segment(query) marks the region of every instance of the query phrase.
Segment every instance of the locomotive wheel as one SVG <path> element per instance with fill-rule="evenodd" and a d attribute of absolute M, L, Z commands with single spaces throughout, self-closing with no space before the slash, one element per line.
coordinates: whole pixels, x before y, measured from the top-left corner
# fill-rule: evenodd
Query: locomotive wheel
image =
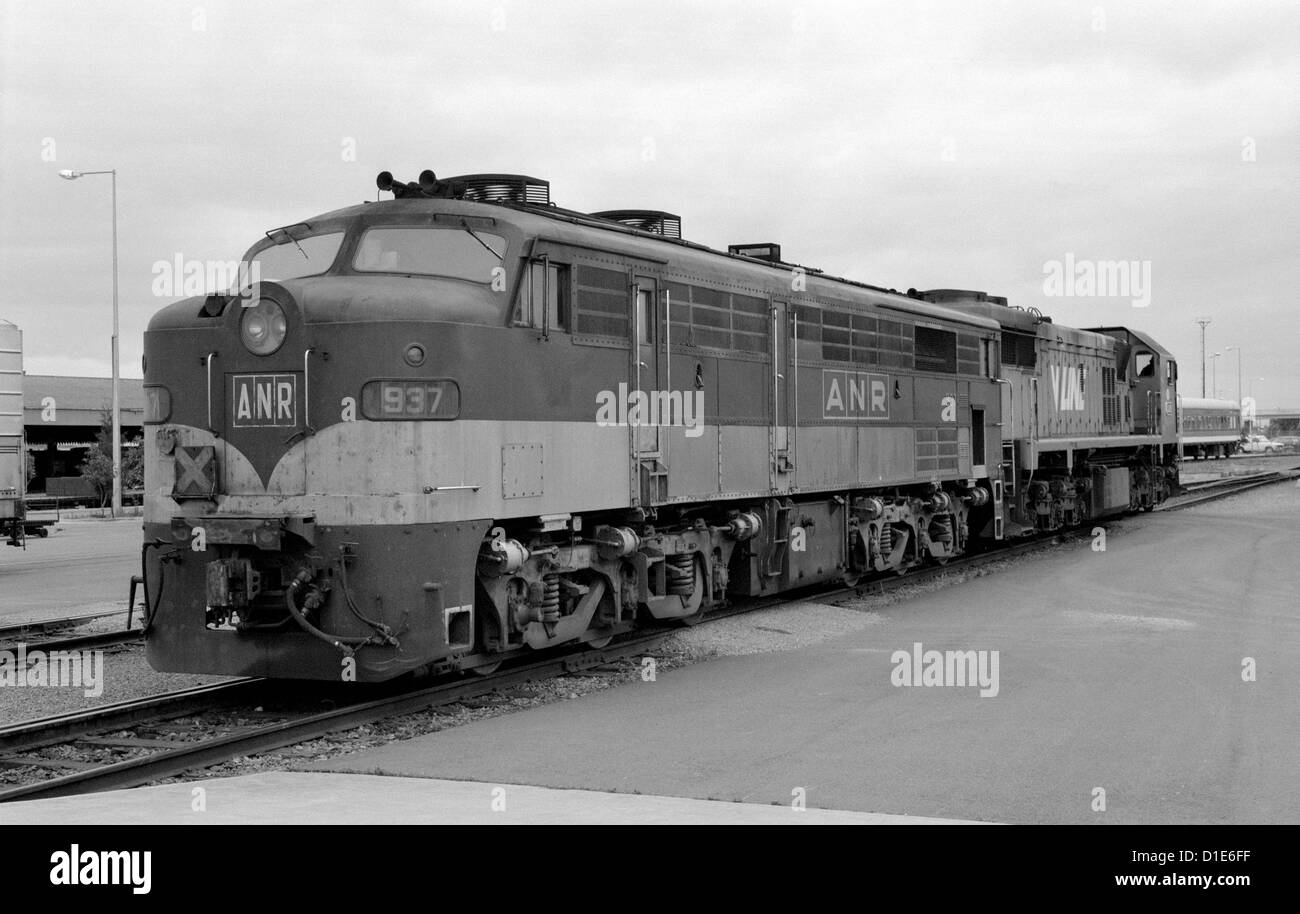
<path fill-rule="evenodd" d="M 603 637 L 590 640 L 585 643 L 585 647 L 591 650 L 600 650 L 608 646 L 612 641 L 614 636 L 610 635 Z"/>
<path fill-rule="evenodd" d="M 498 661 L 494 663 L 472 667 L 470 670 L 473 674 L 481 676 L 487 676 L 491 675 L 497 671 L 501 665 L 503 661 Z"/>

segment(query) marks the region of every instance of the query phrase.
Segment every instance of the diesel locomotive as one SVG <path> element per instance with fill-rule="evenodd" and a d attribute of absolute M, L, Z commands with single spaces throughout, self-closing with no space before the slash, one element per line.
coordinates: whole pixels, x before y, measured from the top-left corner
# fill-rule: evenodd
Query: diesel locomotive
<path fill-rule="evenodd" d="M 740 244 L 721 251 L 682 239 L 679 217 L 655 210 L 571 211 L 552 204 L 548 182 L 521 175 L 468 175 L 440 181 L 427 171 L 418 182 L 377 181 L 392 196 L 271 230 L 245 254 L 249 281 L 227 291 L 175 302 L 154 316 L 145 335 L 145 575 L 148 661 L 159 670 L 370 682 L 418 672 L 491 671 L 509 654 L 564 645 L 600 646 L 646 619 L 693 621 L 726 601 L 941 563 L 986 543 L 1153 507 L 1177 480 L 1176 362 L 1154 341 L 1132 328 L 1071 329 L 980 291 L 890 291 L 785 261 L 777 244 Z"/>

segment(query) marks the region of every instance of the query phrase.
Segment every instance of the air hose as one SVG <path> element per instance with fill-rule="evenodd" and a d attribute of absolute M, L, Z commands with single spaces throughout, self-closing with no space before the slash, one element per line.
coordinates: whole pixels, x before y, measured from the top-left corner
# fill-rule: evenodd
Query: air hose
<path fill-rule="evenodd" d="M 328 634 L 312 624 L 298 607 L 295 598 L 295 594 L 311 583 L 311 573 L 305 570 L 296 576 L 285 592 L 285 603 L 288 611 L 301 628 L 309 634 L 350 655 L 359 647 L 378 642 L 373 637 L 351 638 Z"/>
<path fill-rule="evenodd" d="M 143 543 L 141 554 L 141 578 L 143 587 L 145 604 L 145 615 L 142 633 L 147 635 L 152 627 L 157 612 L 160 607 L 165 578 L 165 568 L 168 561 L 173 560 L 172 555 L 160 556 L 157 602 L 151 602 L 147 561 L 148 551 L 152 548 L 160 548 L 168 543 L 160 539 Z"/>

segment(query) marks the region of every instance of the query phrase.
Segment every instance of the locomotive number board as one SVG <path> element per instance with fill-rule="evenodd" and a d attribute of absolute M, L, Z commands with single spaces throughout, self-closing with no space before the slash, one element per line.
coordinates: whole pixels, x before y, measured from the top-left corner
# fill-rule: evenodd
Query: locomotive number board
<path fill-rule="evenodd" d="M 363 384 L 361 404 L 363 416 L 371 420 L 453 420 L 459 415 L 460 403 L 459 388 L 455 381 L 448 379 L 379 379 Z"/>

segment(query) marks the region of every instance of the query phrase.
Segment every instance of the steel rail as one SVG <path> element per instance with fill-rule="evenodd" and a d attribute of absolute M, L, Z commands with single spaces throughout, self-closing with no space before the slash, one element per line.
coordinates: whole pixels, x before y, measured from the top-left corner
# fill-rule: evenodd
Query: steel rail
<path fill-rule="evenodd" d="M 1198 491 L 1187 497 L 1181 498 L 1176 502 L 1168 501 L 1157 507 L 1157 511 L 1175 511 L 1214 501 L 1257 488 L 1289 481 L 1298 478 L 1294 471 L 1278 472 L 1273 478 L 1257 479 L 1236 485 L 1227 485 L 1208 491 Z"/>
<path fill-rule="evenodd" d="M 107 647 L 139 641 L 143 634 L 142 629 L 116 630 L 70 636 L 66 638 L 16 642 L 0 639 L 0 650 L 15 651 L 21 646 L 25 648 L 29 654 L 33 651 L 53 652 L 60 651 L 66 652 Z"/>
<path fill-rule="evenodd" d="M 269 680 L 257 678 L 244 678 L 164 693 L 17 723 L 0 727 L 0 753 L 20 752 L 68 741 L 97 732 L 127 727 L 150 721 L 174 718 L 230 703 L 247 700 L 264 690 Z"/>
<path fill-rule="evenodd" d="M 60 628 L 71 627 L 102 619 L 126 614 L 123 609 L 65 617 L 33 620 L 0 626 L 0 641 L 15 637 L 21 637 L 31 634 L 38 634 Z"/>
<path fill-rule="evenodd" d="M 1228 487 L 1236 484 L 1265 479 L 1272 480 L 1285 471 L 1270 471 L 1258 473 L 1246 474 L 1238 476 L 1225 476 L 1210 480 L 1204 480 L 1183 485 L 1182 490 L 1189 492 L 1206 491 L 1221 487 Z"/>

